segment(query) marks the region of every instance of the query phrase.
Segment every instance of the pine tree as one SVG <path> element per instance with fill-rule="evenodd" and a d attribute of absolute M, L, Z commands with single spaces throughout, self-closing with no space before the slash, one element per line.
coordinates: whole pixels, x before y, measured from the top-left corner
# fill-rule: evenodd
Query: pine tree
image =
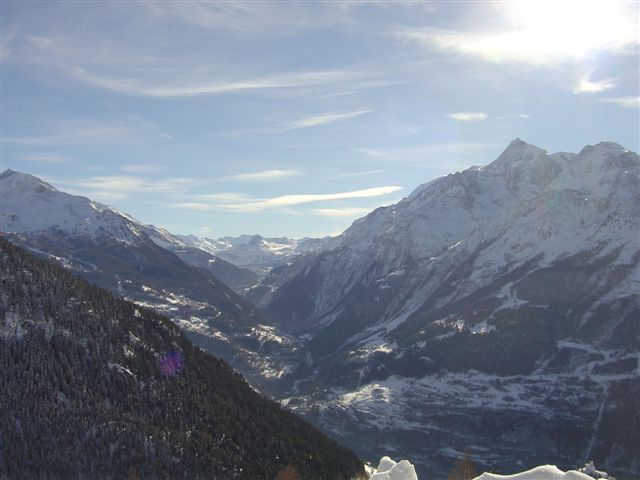
<path fill-rule="evenodd" d="M 463 457 L 464 458 L 456 460 L 456 461 L 452 470 L 449 474 L 447 478 L 449 480 L 472 480 L 477 477 L 477 473 L 474 465 L 469 455 L 466 451 Z"/>

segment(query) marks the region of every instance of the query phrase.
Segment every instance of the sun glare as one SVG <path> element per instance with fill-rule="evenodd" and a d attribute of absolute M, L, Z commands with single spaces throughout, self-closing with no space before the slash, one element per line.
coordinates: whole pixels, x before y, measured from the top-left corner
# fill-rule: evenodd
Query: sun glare
<path fill-rule="evenodd" d="M 507 16 L 515 31 L 508 36 L 513 48 L 517 48 L 525 54 L 542 57 L 552 54 L 563 57 L 581 58 L 600 51 L 620 49 L 630 44 L 638 42 L 638 27 L 636 5 L 632 3 L 601 0 L 515 0 L 507 4 Z"/>

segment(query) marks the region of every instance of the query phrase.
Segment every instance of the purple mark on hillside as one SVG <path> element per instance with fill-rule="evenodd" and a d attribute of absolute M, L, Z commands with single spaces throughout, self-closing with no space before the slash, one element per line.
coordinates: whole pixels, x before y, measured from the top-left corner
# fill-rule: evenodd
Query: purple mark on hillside
<path fill-rule="evenodd" d="M 160 360 L 160 371 L 165 377 L 174 376 L 180 373 L 184 365 L 184 359 L 183 355 L 179 352 L 169 352 L 163 356 Z"/>

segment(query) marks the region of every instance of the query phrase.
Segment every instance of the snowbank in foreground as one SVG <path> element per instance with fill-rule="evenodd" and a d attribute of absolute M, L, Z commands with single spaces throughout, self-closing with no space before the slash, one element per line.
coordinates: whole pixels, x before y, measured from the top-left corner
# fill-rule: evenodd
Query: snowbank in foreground
<path fill-rule="evenodd" d="M 409 461 L 405 460 L 398 462 L 396 462 L 386 455 L 380 461 L 377 469 L 371 469 L 371 475 L 369 480 L 418 480 L 414 467 Z"/>
<path fill-rule="evenodd" d="M 473 480 L 593 480 L 593 477 L 577 471 L 567 471 L 566 473 L 557 468 L 556 466 L 547 465 L 545 466 L 540 466 L 521 473 L 510 475 L 503 475 L 488 473 L 484 473 L 478 477 Z"/>
<path fill-rule="evenodd" d="M 594 478 L 582 472 L 573 470 L 565 472 L 552 465 L 546 465 L 544 466 L 539 466 L 527 471 L 510 475 L 504 475 L 489 473 L 484 473 L 473 480 L 594 480 Z M 368 480 L 418 480 L 414 467 L 409 461 L 405 460 L 396 462 L 386 455 L 380 461 L 377 469 L 373 468 L 366 468 L 370 476 Z M 608 476 L 603 477 L 604 478 L 613 478 Z"/>
<path fill-rule="evenodd" d="M 597 471 L 591 461 L 579 470 L 580 471 L 572 470 L 565 472 L 553 465 L 538 466 L 530 470 L 515 474 L 509 475 L 503 475 L 491 473 L 484 473 L 472 480 L 588 480 L 603 479 L 616 480 L 605 472 Z M 387 456 L 381 458 L 377 469 L 366 465 L 366 470 L 369 475 L 369 480 L 418 480 L 414 466 L 407 460 L 396 462 Z M 594 477 L 582 472 L 586 472 L 596 475 Z"/>

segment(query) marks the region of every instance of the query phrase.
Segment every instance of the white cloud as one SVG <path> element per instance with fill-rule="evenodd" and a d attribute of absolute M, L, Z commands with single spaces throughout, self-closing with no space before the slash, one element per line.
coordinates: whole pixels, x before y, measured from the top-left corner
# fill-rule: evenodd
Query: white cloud
<path fill-rule="evenodd" d="M 224 133 L 224 137 L 236 139 L 245 136 L 259 134 L 279 134 L 294 130 L 310 128 L 355 118 L 373 111 L 374 110 L 356 110 L 356 111 L 340 113 L 335 112 L 307 117 L 290 122 L 254 128 L 245 128 L 232 130 Z"/>
<path fill-rule="evenodd" d="M 120 200 L 128 198 L 128 194 L 114 191 L 102 190 L 76 190 L 72 188 L 66 190 L 66 193 L 88 197 L 89 199 L 104 202 L 111 202 Z"/>
<path fill-rule="evenodd" d="M 338 176 L 343 177 L 349 178 L 352 177 L 358 177 L 375 175 L 379 174 L 384 173 L 384 170 L 379 169 L 377 170 L 371 170 L 367 171 L 353 172 L 343 173 Z M 367 153 L 373 156 L 377 156 L 372 152 L 364 152 L 362 153 Z M 368 149 L 355 149 L 361 151 L 365 150 L 366 151 Z"/>
<path fill-rule="evenodd" d="M 447 117 L 459 122 L 478 122 L 483 121 L 487 119 L 487 114 L 480 112 L 460 112 L 456 113 L 452 113 L 447 115 Z"/>
<path fill-rule="evenodd" d="M 523 113 L 514 113 L 516 114 L 512 114 L 500 115 L 495 118 L 499 119 L 521 119 L 526 120 L 531 118 L 529 114 Z"/>
<path fill-rule="evenodd" d="M 312 211 L 320 216 L 336 218 L 351 217 L 358 217 L 363 216 L 372 211 L 368 208 L 350 207 L 346 207 L 344 208 L 331 208 L 313 209 Z"/>
<path fill-rule="evenodd" d="M 615 88 L 617 85 L 617 80 L 612 78 L 608 78 L 597 81 L 591 81 L 588 74 L 587 76 L 582 77 L 578 84 L 574 87 L 573 92 L 574 94 L 589 93 L 598 93 L 606 91 Z"/>
<path fill-rule="evenodd" d="M 198 195 L 197 198 L 204 201 L 215 202 L 243 202 L 251 199 L 245 195 L 240 193 L 230 192 L 222 192 L 220 193 L 212 194 L 208 194 Z"/>
<path fill-rule="evenodd" d="M 352 112 L 340 113 L 333 112 L 305 118 L 283 125 L 284 130 L 290 130 L 313 127 L 327 124 L 335 122 L 354 118 L 372 112 L 372 110 L 357 110 Z"/>
<path fill-rule="evenodd" d="M 228 2 L 212 1 L 206 2 L 186 0 L 178 2 L 144 2 L 156 17 L 165 19 L 170 22 L 180 21 L 193 26 L 218 30 L 223 29 L 241 36 L 262 36 L 273 33 L 281 33 L 284 28 L 288 31 L 303 29 L 308 30 L 325 25 L 346 21 L 348 12 L 341 8 L 343 2 L 320 2 L 313 4 L 306 2 L 301 5 L 294 2 L 270 2 L 266 1 L 252 2 Z"/>
<path fill-rule="evenodd" d="M 265 182 L 281 180 L 282 179 L 300 175 L 301 173 L 295 170 L 279 170 L 268 170 L 257 172 L 238 174 L 231 177 L 232 179 L 240 181 L 251 182 Z"/>
<path fill-rule="evenodd" d="M 197 196 L 204 201 L 196 202 L 185 202 L 174 204 L 175 207 L 202 210 L 208 209 L 241 212 L 257 212 L 276 208 L 280 210 L 299 205 L 318 202 L 359 198 L 367 198 L 381 196 L 402 190 L 400 186 L 382 186 L 353 191 L 324 194 L 309 194 L 287 195 L 264 199 L 250 198 L 238 193 L 213 194 Z M 209 200 L 214 203 L 204 203 Z"/>
<path fill-rule="evenodd" d="M 479 16 L 475 21 L 476 29 L 463 31 L 429 28 L 410 28 L 394 32 L 396 37 L 429 48 L 476 58 L 485 61 L 500 63 L 507 62 L 543 65 L 578 61 L 598 53 L 628 53 L 631 47 L 639 44 L 638 34 L 637 9 L 632 2 L 594 0 L 590 1 L 566 0 L 556 2 L 540 0 L 520 0 L 511 2 L 499 2 L 497 11 L 489 18 Z"/>
<path fill-rule="evenodd" d="M 57 164 L 61 164 L 68 163 L 71 159 L 67 156 L 51 153 L 42 152 L 40 153 L 33 153 L 25 154 L 19 158 L 24 161 L 42 163 Z"/>
<path fill-rule="evenodd" d="M 624 97 L 618 97 L 602 98 L 601 101 L 607 103 L 615 104 L 616 105 L 627 108 L 640 108 L 640 96 L 626 96 Z"/>
<path fill-rule="evenodd" d="M 122 171 L 130 173 L 151 173 L 156 172 L 160 169 L 156 165 L 142 164 L 128 164 L 130 165 L 125 165 L 121 167 Z"/>
<path fill-rule="evenodd" d="M 133 194 L 154 193 L 171 193 L 175 194 L 182 193 L 199 182 L 193 179 L 185 178 L 153 179 L 151 182 L 148 178 L 133 176 L 119 176 L 96 176 L 84 178 L 72 179 L 52 179 L 51 184 L 64 186 L 65 190 L 89 196 L 91 198 L 100 198 L 117 199 L 124 198 Z"/>
<path fill-rule="evenodd" d="M 488 162 L 494 159 L 504 148 L 504 142 L 460 142 L 458 143 L 446 143 L 427 145 L 419 145 L 410 147 L 402 146 L 395 146 L 356 148 L 356 150 L 378 159 L 393 161 L 394 165 L 410 165 L 413 169 L 414 165 L 420 165 L 421 169 L 425 169 L 425 175 L 441 175 L 465 169 L 475 164 L 482 163 L 482 158 Z"/>
<path fill-rule="evenodd" d="M 402 189 L 402 187 L 396 186 L 384 186 L 382 187 L 376 187 L 354 191 L 326 194 L 315 194 L 287 195 L 231 206 L 234 209 L 246 211 L 262 210 L 277 207 L 291 206 L 322 201 L 372 197 L 384 195 L 395 192 Z"/>
<path fill-rule="evenodd" d="M 208 204 L 195 202 L 184 202 L 182 203 L 177 203 L 170 205 L 173 207 L 181 208 L 185 209 L 194 210 L 208 210 L 212 207 Z"/>
<path fill-rule="evenodd" d="M 287 73 L 276 75 L 213 81 L 210 78 L 219 72 L 191 72 L 183 70 L 175 71 L 159 71 L 154 73 L 153 69 L 148 71 L 148 76 L 136 78 L 119 78 L 96 74 L 79 67 L 73 67 L 69 72 L 73 78 L 101 88 L 133 96 L 164 97 L 186 97 L 204 95 L 214 95 L 256 91 L 310 87 L 316 87 L 369 77 L 370 73 L 345 70 L 312 71 Z M 157 81 L 162 78 L 163 84 Z"/>
<path fill-rule="evenodd" d="M 1 142 L 21 145 L 73 145 L 103 143 L 129 143 L 137 141 L 131 130 L 115 126 L 100 125 L 86 126 L 79 125 L 78 128 L 58 129 L 55 131 L 40 135 L 17 137 L 3 137 Z"/>
<path fill-rule="evenodd" d="M 29 146 L 58 146 L 62 145 L 66 146 L 106 144 L 140 144 L 147 139 L 161 136 L 156 125 L 136 116 L 128 116 L 123 119 L 109 123 L 100 121 L 88 120 L 60 121 L 51 126 L 43 122 L 40 132 L 27 136 L 5 136 L 0 139 L 2 143 Z"/>
<path fill-rule="evenodd" d="M 375 71 L 364 68 L 317 70 L 307 67 L 300 71 L 288 71 L 281 68 L 270 68 L 268 58 L 235 63 L 234 49 L 238 40 L 228 34 L 239 33 L 249 35 L 272 33 L 279 37 L 291 35 L 295 24 L 305 35 L 312 28 L 341 22 L 338 8 L 322 2 L 316 5 L 275 2 L 203 2 L 197 1 L 151 2 L 145 0 L 126 5 L 107 1 L 100 10 L 85 11 L 52 4 L 40 15 L 34 13 L 6 28 L 1 54 L 12 63 L 44 70 L 38 74 L 52 84 L 70 78 L 88 85 L 127 95 L 160 98 L 169 98 L 246 93 L 268 93 L 272 95 L 306 95 L 312 93 L 317 96 L 348 94 L 364 89 L 389 85 L 386 67 Z M 86 25 L 86 29 L 64 28 L 79 21 Z M 247 54 L 245 39 L 240 39 L 241 55 Z M 48 14 L 58 21 L 40 20 Z M 117 35 L 113 34 L 113 25 L 117 25 Z M 211 30 L 194 28 L 194 24 Z"/>

